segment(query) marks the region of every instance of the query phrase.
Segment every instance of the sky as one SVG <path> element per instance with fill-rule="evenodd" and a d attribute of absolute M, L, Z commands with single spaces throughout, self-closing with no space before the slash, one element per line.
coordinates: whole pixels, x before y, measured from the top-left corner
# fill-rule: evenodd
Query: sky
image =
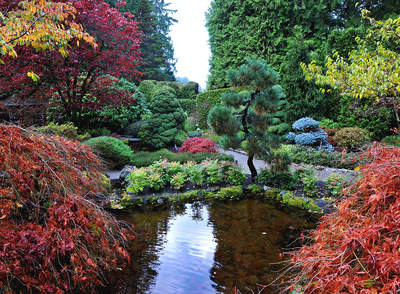
<path fill-rule="evenodd" d="M 176 67 L 176 77 L 186 77 L 192 81 L 198 82 L 203 89 L 205 90 L 207 78 L 209 71 L 209 65 L 210 51 L 208 43 L 208 33 L 205 24 L 205 14 L 209 7 L 211 0 L 170 0 L 171 5 L 168 7 L 178 11 L 172 16 L 179 21 L 172 25 L 170 35 L 173 41 L 175 56 L 177 60 Z"/>

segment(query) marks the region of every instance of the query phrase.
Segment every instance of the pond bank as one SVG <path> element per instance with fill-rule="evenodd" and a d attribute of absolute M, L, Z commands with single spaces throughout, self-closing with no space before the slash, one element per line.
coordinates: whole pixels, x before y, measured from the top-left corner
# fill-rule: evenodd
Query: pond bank
<path fill-rule="evenodd" d="M 149 194 L 140 196 L 129 194 L 124 191 L 116 191 L 111 198 L 108 209 L 119 211 L 134 211 L 144 209 L 149 209 L 166 208 L 172 205 L 183 203 L 190 203 L 196 201 L 202 201 L 209 202 L 233 200 L 254 199 L 262 200 L 270 203 L 278 207 L 284 208 L 301 210 L 318 218 L 324 213 L 328 213 L 335 209 L 335 200 L 330 198 L 319 198 L 299 197 L 289 193 L 275 189 L 254 184 L 249 185 L 221 187 L 211 187 L 204 189 L 199 189 L 183 192 Z"/>

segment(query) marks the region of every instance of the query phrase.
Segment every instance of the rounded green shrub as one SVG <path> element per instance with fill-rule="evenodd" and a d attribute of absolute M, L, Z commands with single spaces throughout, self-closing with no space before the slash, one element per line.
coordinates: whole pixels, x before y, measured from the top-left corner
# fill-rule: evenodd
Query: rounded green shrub
<path fill-rule="evenodd" d="M 140 130 L 139 136 L 144 144 L 154 149 L 159 149 L 165 147 L 171 146 L 175 143 L 177 139 L 181 140 L 182 132 L 184 127 L 184 123 L 187 117 L 184 111 L 180 106 L 179 102 L 173 94 L 168 92 L 163 93 L 159 93 L 152 101 L 149 108 L 152 114 Z"/>
<path fill-rule="evenodd" d="M 355 151 L 359 150 L 362 146 L 370 142 L 370 135 L 368 131 L 367 130 L 356 127 L 347 127 L 349 128 L 344 128 L 339 130 L 335 135 L 333 138 L 338 146 L 344 148 L 351 151 Z"/>
<path fill-rule="evenodd" d="M 105 160 L 107 165 L 111 168 L 118 168 L 122 167 L 130 162 L 133 156 L 133 152 L 129 146 L 122 141 L 116 138 L 104 136 L 102 137 L 91 138 L 83 143 L 92 148 L 101 158 Z"/>
<path fill-rule="evenodd" d="M 223 89 L 219 89 L 207 91 L 201 93 L 197 95 L 196 102 L 196 112 L 201 116 L 199 124 L 200 128 L 206 129 L 207 127 L 207 121 L 209 112 L 215 105 L 220 103 L 222 94 L 230 90 L 229 88 L 221 88 Z"/>

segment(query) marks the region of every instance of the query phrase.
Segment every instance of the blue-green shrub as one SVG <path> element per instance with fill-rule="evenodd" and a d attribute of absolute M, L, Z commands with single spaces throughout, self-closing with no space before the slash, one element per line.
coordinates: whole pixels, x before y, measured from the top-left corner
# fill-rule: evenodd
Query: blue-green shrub
<path fill-rule="evenodd" d="M 293 123 L 292 128 L 296 131 L 306 131 L 318 129 L 320 127 L 320 123 L 312 118 L 306 117 L 298 120 Z"/>
<path fill-rule="evenodd" d="M 305 117 L 298 120 L 293 123 L 292 127 L 296 132 L 289 132 L 286 137 L 287 141 L 291 143 L 295 143 L 299 145 L 313 147 L 317 149 L 321 149 L 329 151 L 333 151 L 334 150 L 333 146 L 327 141 L 328 135 L 325 131 L 319 128 L 320 124 L 319 122 L 309 117 Z"/>

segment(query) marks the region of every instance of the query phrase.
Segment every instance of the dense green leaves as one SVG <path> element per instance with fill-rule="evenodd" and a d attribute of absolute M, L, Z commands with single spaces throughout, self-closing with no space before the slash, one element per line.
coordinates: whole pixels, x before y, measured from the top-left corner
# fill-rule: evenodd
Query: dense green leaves
<path fill-rule="evenodd" d="M 135 15 L 139 28 L 143 32 L 141 45 L 142 59 L 142 64 L 137 69 L 143 73 L 143 79 L 162 80 L 175 80 L 174 74 L 175 68 L 175 62 L 172 41 L 169 35 L 170 26 L 176 21 L 170 16 L 174 11 L 167 8 L 169 4 L 162 0 L 127 0 L 125 6 L 119 8 L 123 11 L 127 11 Z M 114 3 L 118 1 L 109 0 L 109 2 Z"/>
<path fill-rule="evenodd" d="M 172 146 L 177 140 L 183 131 L 184 123 L 187 117 L 184 111 L 180 106 L 179 102 L 173 94 L 169 92 L 163 92 L 165 93 L 160 93 L 154 97 L 149 107 L 152 114 L 149 120 L 144 124 L 139 133 L 139 135 L 145 144 L 152 148 L 159 149 L 165 147 Z"/>
<path fill-rule="evenodd" d="M 240 66 L 245 60 L 246 56 L 255 55 L 266 59 L 273 69 L 279 72 L 281 77 L 280 82 L 287 96 L 288 103 L 284 107 L 290 122 L 305 116 L 310 116 L 320 119 L 326 117 L 335 120 L 340 110 L 338 93 L 321 93 L 314 83 L 305 80 L 300 64 L 301 62 L 308 63 L 315 59 L 318 64 L 324 64 L 325 56 L 335 50 L 346 56 L 355 46 L 354 38 L 361 35 L 367 23 L 362 21 L 360 11 L 365 8 L 372 10 L 372 16 L 379 18 L 400 13 L 400 7 L 395 0 L 382 1 L 378 0 L 347 0 L 335 1 L 325 0 L 291 1 L 273 0 L 269 1 L 253 0 L 213 0 L 207 15 L 207 26 L 210 36 L 210 44 L 212 55 L 210 62 L 210 70 L 211 74 L 208 81 L 208 88 L 213 89 L 226 87 L 228 83 L 225 75 L 228 70 Z M 359 1 L 359 7 L 354 5 Z"/>

